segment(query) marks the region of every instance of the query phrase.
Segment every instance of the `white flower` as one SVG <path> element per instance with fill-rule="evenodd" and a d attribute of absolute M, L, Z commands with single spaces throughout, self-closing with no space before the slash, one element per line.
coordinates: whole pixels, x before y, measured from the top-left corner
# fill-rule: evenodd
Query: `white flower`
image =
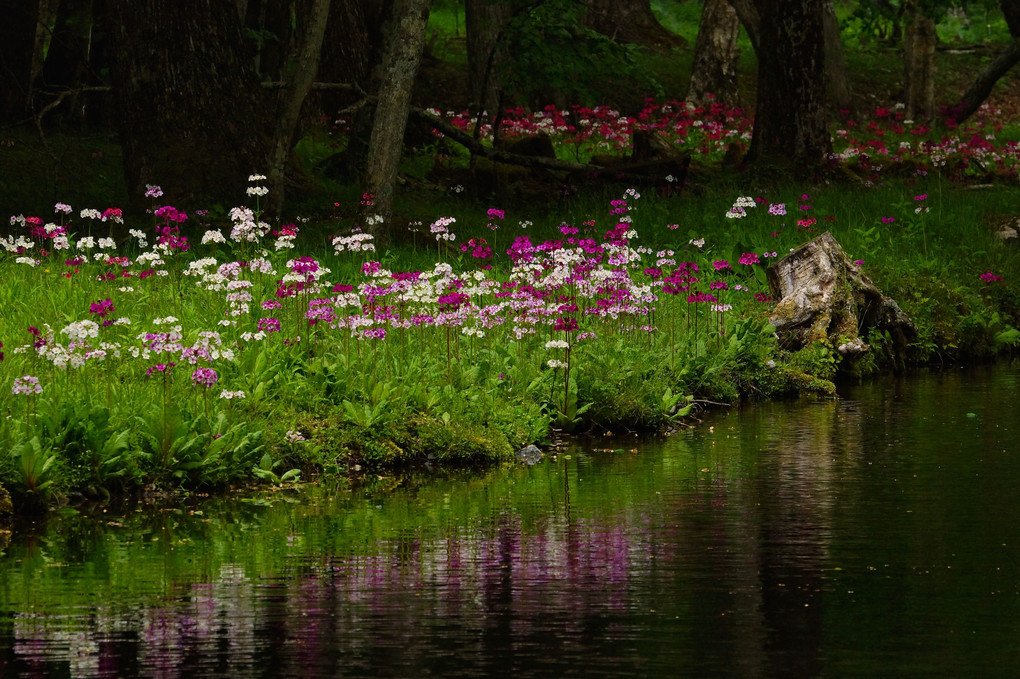
<path fill-rule="evenodd" d="M 223 235 L 219 230 L 207 230 L 201 240 L 201 244 L 214 243 L 226 243 L 226 240 Z"/>
<path fill-rule="evenodd" d="M 561 340 L 553 340 L 546 342 L 545 347 L 547 349 L 567 349 L 569 346 L 568 342 Z"/>
<path fill-rule="evenodd" d="M 253 174 L 249 176 L 248 181 L 251 182 L 255 182 L 265 180 L 267 177 L 263 175 L 257 174 Z"/>

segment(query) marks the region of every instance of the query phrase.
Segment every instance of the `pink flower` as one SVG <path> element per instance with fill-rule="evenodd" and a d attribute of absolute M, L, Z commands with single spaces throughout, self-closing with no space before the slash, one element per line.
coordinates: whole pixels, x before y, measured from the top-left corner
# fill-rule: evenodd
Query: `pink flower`
<path fill-rule="evenodd" d="M 209 388 L 216 384 L 218 380 L 218 376 L 215 370 L 210 368 L 197 368 L 193 373 L 191 378 L 193 385 Z"/>

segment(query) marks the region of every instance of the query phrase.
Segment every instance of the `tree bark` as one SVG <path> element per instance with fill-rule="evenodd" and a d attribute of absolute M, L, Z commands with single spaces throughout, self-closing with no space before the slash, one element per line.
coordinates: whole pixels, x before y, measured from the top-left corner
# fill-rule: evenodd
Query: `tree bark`
<path fill-rule="evenodd" d="M 809 169 L 819 166 L 831 151 L 831 143 L 826 121 L 825 77 L 822 4 L 819 0 L 754 0 L 759 20 L 757 104 L 751 144 L 747 157 L 750 162 L 766 162 Z"/>
<path fill-rule="evenodd" d="M 686 102 L 696 107 L 706 107 L 714 103 L 730 106 L 736 105 L 739 99 L 737 85 L 737 62 L 739 55 L 738 41 L 740 22 L 736 12 L 727 0 L 705 0 L 696 41 L 693 67 Z"/>
<path fill-rule="evenodd" d="M 757 6 L 754 4 L 756 0 L 729 0 L 730 5 L 734 8 L 747 34 L 756 54 L 760 43 L 759 35 L 760 31 L 760 18 Z"/>
<path fill-rule="evenodd" d="M 493 2 L 489 0 L 465 0 L 465 25 L 467 49 L 469 84 L 473 106 L 476 111 L 485 113 L 490 122 L 499 115 L 502 84 L 511 61 L 510 51 L 504 32 L 521 3 L 517 0 L 509 2 Z"/>
<path fill-rule="evenodd" d="M 272 214 L 281 215 L 285 196 L 285 166 L 292 150 L 302 108 L 316 76 L 330 9 L 330 0 L 314 0 L 300 35 L 304 36 L 302 45 L 296 56 L 291 61 L 276 118 L 275 130 L 272 138 L 268 166 L 268 181 L 270 189 L 269 205 Z"/>
<path fill-rule="evenodd" d="M 267 159 L 263 107 L 265 97 L 244 48 L 235 0 L 108 0 L 105 27 L 110 48 L 111 73 L 128 190 L 141 205 L 147 183 L 162 186 L 165 202 L 199 206 L 205 201 L 232 204 L 244 199 L 245 180 L 253 172 L 264 171 Z"/>
<path fill-rule="evenodd" d="M 4 84 L 0 89 L 0 122 L 11 122 L 26 117 L 29 110 L 29 93 L 31 89 L 32 58 L 36 36 L 40 1 L 16 2 L 16 10 L 5 13 L 4 20 L 0 22 L 0 79 Z"/>
<path fill-rule="evenodd" d="M 1020 40 L 1015 39 L 1004 52 L 1000 55 L 981 73 L 956 105 L 951 108 L 950 115 L 958 123 L 962 123 L 977 111 L 991 93 L 994 86 L 1001 77 L 1020 61 Z"/>
<path fill-rule="evenodd" d="M 619 42 L 666 48 L 682 46 L 686 43 L 682 37 L 671 32 L 661 25 L 652 11 L 649 0 L 581 0 L 586 8 L 585 25 L 594 30 Z"/>
<path fill-rule="evenodd" d="M 1000 0 L 1000 6 L 1005 18 L 1013 40 L 1004 53 L 998 57 L 982 72 L 956 105 L 951 110 L 950 115 L 957 123 L 961 123 L 975 113 L 990 94 L 996 82 L 1015 65 L 1020 61 L 1020 4 L 1014 0 Z"/>
<path fill-rule="evenodd" d="M 916 338 L 916 327 L 893 300 L 883 295 L 866 274 L 859 269 L 830 233 L 826 232 L 775 262 L 766 272 L 772 296 L 779 301 L 770 316 L 770 322 L 788 347 L 797 349 L 817 341 L 829 340 L 844 354 L 860 353 L 868 348 L 860 339 L 870 328 L 889 331 L 897 337 L 896 347 L 905 348 L 908 342 Z"/>
<path fill-rule="evenodd" d="M 835 13 L 833 0 L 827 0 L 824 4 L 823 22 L 824 26 L 825 65 L 827 88 L 827 93 L 830 105 L 836 110 L 850 110 L 853 106 L 853 98 L 850 90 L 842 39 L 838 18 Z"/>
<path fill-rule="evenodd" d="M 366 212 L 383 217 L 383 226 L 376 224 L 371 228 L 379 235 L 386 235 L 391 229 L 394 192 L 413 86 L 419 68 L 425 41 L 425 33 L 431 0 L 396 0 L 381 70 L 382 77 L 369 145 L 364 182 L 366 192 L 373 195 L 374 203 Z"/>
<path fill-rule="evenodd" d="M 923 13 L 918 0 L 907 0 L 903 6 L 906 28 L 904 38 L 904 99 L 906 120 L 929 121 L 934 117 L 934 82 L 935 64 L 934 59 L 937 36 L 934 21 Z"/>

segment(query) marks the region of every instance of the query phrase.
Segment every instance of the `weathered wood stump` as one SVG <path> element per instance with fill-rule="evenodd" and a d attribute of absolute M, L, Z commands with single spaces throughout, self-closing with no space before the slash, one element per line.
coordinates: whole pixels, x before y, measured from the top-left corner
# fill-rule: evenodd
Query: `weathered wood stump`
<path fill-rule="evenodd" d="M 917 335 L 916 326 L 891 298 L 886 297 L 849 257 L 831 234 L 826 232 L 780 259 L 766 270 L 772 296 L 779 300 L 769 319 L 786 346 L 796 350 L 814 342 L 828 340 L 844 355 L 862 354 L 870 349 L 862 338 L 870 329 L 889 330 L 896 350 L 900 354 Z"/>

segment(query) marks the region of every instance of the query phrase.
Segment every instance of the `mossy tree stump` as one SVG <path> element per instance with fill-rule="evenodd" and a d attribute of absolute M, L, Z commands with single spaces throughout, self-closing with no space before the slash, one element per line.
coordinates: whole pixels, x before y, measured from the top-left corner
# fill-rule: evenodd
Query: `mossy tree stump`
<path fill-rule="evenodd" d="M 893 339 L 894 349 L 899 355 L 905 351 L 907 344 L 917 337 L 916 326 L 894 301 L 882 294 L 868 276 L 855 265 L 829 231 L 825 232 L 777 261 L 766 270 L 772 296 L 779 301 L 769 317 L 786 348 L 796 350 L 818 341 L 828 341 L 844 355 L 861 354 L 870 349 L 862 340 L 871 328 L 889 332 Z"/>

